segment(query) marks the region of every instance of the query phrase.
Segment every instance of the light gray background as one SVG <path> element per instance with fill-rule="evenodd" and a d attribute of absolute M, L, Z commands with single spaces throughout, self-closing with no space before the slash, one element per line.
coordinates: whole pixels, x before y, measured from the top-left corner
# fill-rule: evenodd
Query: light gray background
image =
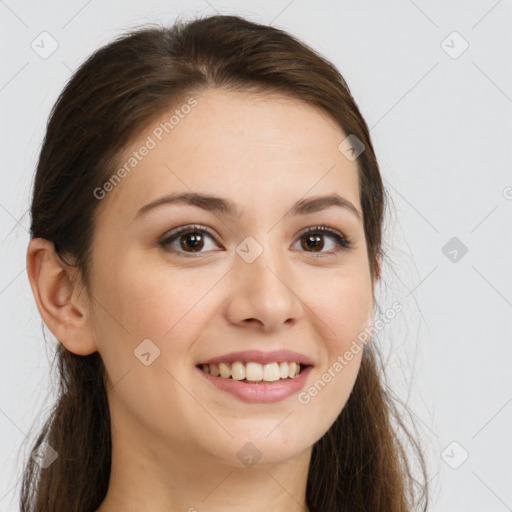
<path fill-rule="evenodd" d="M 2 63 L 0 74 L 1 138 L 0 238 L 1 242 L 0 307 L 2 331 L 0 385 L 0 512 L 16 511 L 21 470 L 22 443 L 40 413 L 46 413 L 53 401 L 49 353 L 45 348 L 40 319 L 27 278 L 25 264 L 32 179 L 49 111 L 74 69 L 96 49 L 126 29 L 151 21 L 171 23 L 178 14 L 235 13 L 288 30 L 332 60 L 346 79 L 368 123 L 386 185 L 392 197 L 396 214 L 388 217 L 385 234 L 392 268 L 387 267 L 379 295 L 382 312 L 396 299 L 404 305 L 404 311 L 377 335 L 387 358 L 391 388 L 412 409 L 428 459 L 435 511 L 512 511 L 512 389 L 510 373 L 512 330 L 512 171 L 511 139 L 512 131 L 512 1 L 428 1 L 424 0 L 358 1 L 189 1 L 48 1 L 0 0 L 0 24 Z M 59 44 L 56 52 L 44 59 L 30 45 L 43 45 L 44 30 Z M 444 254 L 442 248 L 454 236 L 469 249 L 465 255 Z M 466 40 L 469 47 L 460 56 Z"/>

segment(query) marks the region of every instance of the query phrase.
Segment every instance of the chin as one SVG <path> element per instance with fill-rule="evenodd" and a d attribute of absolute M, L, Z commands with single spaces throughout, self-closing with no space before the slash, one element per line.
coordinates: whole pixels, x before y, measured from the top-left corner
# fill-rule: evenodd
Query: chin
<path fill-rule="evenodd" d="M 272 431 L 266 428 L 265 433 L 248 435 L 247 433 L 238 435 L 228 442 L 228 446 L 221 450 L 220 452 L 216 449 L 212 449 L 213 454 L 221 459 L 228 465 L 238 467 L 251 467 L 255 466 L 260 468 L 269 467 L 284 463 L 294 459 L 310 448 L 314 442 L 314 439 L 305 439 L 304 432 L 295 431 L 293 434 L 288 431 Z"/>

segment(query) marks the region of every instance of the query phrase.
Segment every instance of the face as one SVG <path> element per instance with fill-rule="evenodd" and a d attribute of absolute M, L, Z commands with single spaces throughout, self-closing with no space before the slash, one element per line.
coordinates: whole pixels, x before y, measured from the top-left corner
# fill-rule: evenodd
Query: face
<path fill-rule="evenodd" d="M 119 435 L 143 440 L 156 457 L 178 457 L 241 466 L 243 455 L 253 450 L 261 465 L 289 460 L 309 452 L 312 445 L 327 431 L 346 404 L 359 369 L 362 351 L 351 350 L 358 335 L 373 324 L 373 296 L 359 194 L 357 162 L 347 159 L 337 148 L 346 136 L 323 111 L 289 97 L 210 90 L 193 96 L 198 103 L 192 108 L 181 108 L 178 122 L 162 130 L 178 105 L 163 114 L 148 127 L 119 160 L 118 169 L 133 158 L 125 177 L 101 199 L 93 246 L 90 322 L 110 381 L 109 398 L 112 420 Z M 197 365 L 230 353 L 250 350 L 264 353 L 286 349 L 298 353 L 289 359 L 304 357 L 311 363 L 290 395 L 270 399 L 271 390 L 261 399 L 260 388 L 241 396 L 232 393 L 233 386 L 273 386 L 289 390 L 290 377 L 279 384 L 246 384 L 230 379 L 229 390 L 219 388 Z M 235 213 L 218 207 L 222 202 L 173 202 L 138 210 L 164 196 L 186 193 L 219 197 L 239 210 Z M 297 202 L 336 194 L 345 200 L 345 206 L 293 209 Z M 189 227 L 176 236 L 176 228 Z"/>

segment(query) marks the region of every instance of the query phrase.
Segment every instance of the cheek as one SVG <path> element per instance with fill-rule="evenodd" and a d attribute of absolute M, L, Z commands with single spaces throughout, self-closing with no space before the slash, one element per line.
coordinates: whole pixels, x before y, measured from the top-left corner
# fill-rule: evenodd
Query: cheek
<path fill-rule="evenodd" d="M 329 353 L 329 358 L 333 359 L 348 348 L 353 340 L 357 340 L 358 335 L 365 331 L 373 322 L 373 300 L 371 283 L 368 272 L 348 272 L 343 275 L 331 277 L 327 283 L 318 289 L 318 293 L 313 297 L 309 298 L 313 312 L 321 320 L 320 324 L 326 349 Z"/>
<path fill-rule="evenodd" d="M 159 348 L 163 357 L 157 362 L 163 363 L 166 354 L 186 353 L 191 344 L 200 336 L 208 317 L 207 305 L 209 297 L 213 297 L 215 284 L 219 282 L 219 277 L 210 271 L 198 269 L 179 269 L 172 271 L 159 265 L 147 266 L 143 269 L 127 260 L 119 262 L 114 271 L 104 278 L 101 288 L 102 295 L 99 301 L 106 307 L 97 308 L 100 330 L 98 336 L 99 340 L 109 340 L 103 342 L 105 355 L 110 355 L 118 361 L 124 360 L 125 366 L 133 362 L 133 352 L 143 340 L 149 339 Z"/>
<path fill-rule="evenodd" d="M 147 266 L 145 271 L 133 272 L 133 265 L 120 261 L 115 270 L 104 276 L 94 313 L 100 352 L 106 367 L 111 386 L 115 388 L 115 398 L 111 405 L 119 415 L 128 413 L 144 424 L 150 418 L 155 418 L 156 411 L 163 411 L 173 403 L 175 408 L 185 411 L 194 407 L 190 402 L 190 395 L 179 386 L 165 370 L 171 373 L 181 383 L 189 372 L 186 359 L 189 349 L 201 334 L 207 321 L 205 307 L 208 296 L 201 300 L 219 279 L 211 274 L 196 280 L 197 275 L 182 269 L 175 272 L 166 272 L 159 266 Z M 169 426 L 169 432 L 180 426 L 178 421 L 174 427 Z M 144 354 L 149 354 L 146 359 L 147 366 L 144 362 Z M 168 389 L 166 393 L 154 391 Z"/>
<path fill-rule="evenodd" d="M 337 384 L 329 384 L 330 391 L 325 393 L 341 406 L 348 395 L 344 397 L 344 392 L 338 394 L 335 389 L 345 390 L 351 387 L 357 375 L 362 355 L 363 342 L 367 340 L 370 329 L 373 324 L 373 299 L 371 281 L 365 272 L 353 273 L 330 280 L 328 292 L 319 294 L 311 299 L 311 307 L 317 319 L 318 330 L 321 334 L 323 353 L 321 370 L 326 373 L 324 381 Z"/>
<path fill-rule="evenodd" d="M 139 264 L 127 258 L 116 262 L 115 268 L 101 279 L 100 287 L 103 303 L 109 307 L 107 321 L 114 322 L 126 333 L 131 333 L 137 337 L 151 335 L 161 338 L 200 298 L 203 288 L 201 280 L 184 269 L 173 271 L 163 268 L 161 264 L 155 265 Z"/>

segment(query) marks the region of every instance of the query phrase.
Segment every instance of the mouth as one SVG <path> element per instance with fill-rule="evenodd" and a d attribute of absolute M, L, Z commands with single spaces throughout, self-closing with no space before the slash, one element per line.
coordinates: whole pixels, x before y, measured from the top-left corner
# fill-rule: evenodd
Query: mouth
<path fill-rule="evenodd" d="M 298 377 L 305 369 L 312 366 L 293 361 L 287 362 L 274 362 L 263 364 L 252 361 L 235 361 L 233 362 L 223 362 L 207 364 L 198 364 L 196 367 L 205 373 L 218 378 L 229 380 L 234 380 L 246 383 L 257 384 L 269 383 L 294 379 Z"/>

